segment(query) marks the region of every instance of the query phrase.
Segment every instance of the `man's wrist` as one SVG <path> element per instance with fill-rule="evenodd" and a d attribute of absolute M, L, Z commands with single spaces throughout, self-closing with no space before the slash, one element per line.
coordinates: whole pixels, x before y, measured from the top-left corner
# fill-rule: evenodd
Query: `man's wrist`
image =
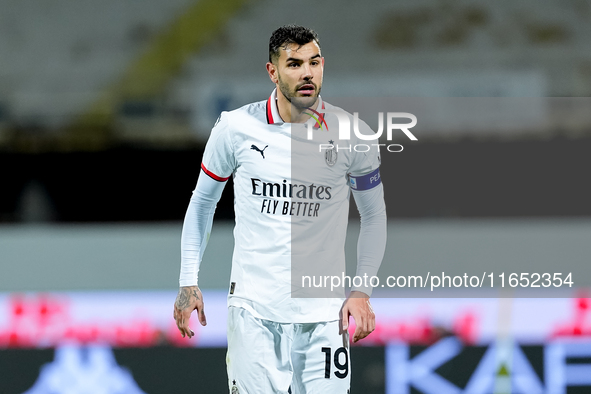
<path fill-rule="evenodd" d="M 180 281 L 179 283 L 179 287 L 198 287 L 198 286 L 197 282 L 193 281 Z"/>
<path fill-rule="evenodd" d="M 349 297 L 350 298 L 370 298 L 372 292 L 366 289 L 362 289 L 356 288 L 357 289 L 352 289 L 350 294 Z"/>

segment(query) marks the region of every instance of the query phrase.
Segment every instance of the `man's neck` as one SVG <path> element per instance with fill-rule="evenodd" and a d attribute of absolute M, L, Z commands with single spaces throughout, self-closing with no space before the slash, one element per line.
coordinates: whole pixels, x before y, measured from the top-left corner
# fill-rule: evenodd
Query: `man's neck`
<path fill-rule="evenodd" d="M 310 115 L 303 112 L 307 109 L 301 109 L 291 104 L 291 103 L 283 94 L 278 88 L 277 91 L 277 98 L 276 102 L 278 111 L 281 118 L 285 123 L 303 123 L 307 121 L 310 117 Z M 318 107 L 319 101 L 317 97 L 315 101 L 311 108 L 315 110 Z"/>

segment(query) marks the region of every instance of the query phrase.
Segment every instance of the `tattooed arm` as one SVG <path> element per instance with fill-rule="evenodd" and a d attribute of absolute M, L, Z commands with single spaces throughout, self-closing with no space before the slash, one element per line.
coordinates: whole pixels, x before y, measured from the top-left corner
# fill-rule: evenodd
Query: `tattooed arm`
<path fill-rule="evenodd" d="M 189 286 L 187 287 L 181 287 L 174 304 L 174 318 L 179 329 L 183 337 L 193 338 L 194 333 L 189 326 L 190 317 L 193 310 L 197 310 L 199 322 L 204 326 L 207 324 L 204 312 L 204 307 L 202 294 L 197 286 Z"/>
<path fill-rule="evenodd" d="M 219 200 L 226 182 L 220 182 L 207 175 L 202 170 L 199 176 L 197 184 L 190 201 L 183 226 L 181 245 L 181 257 L 180 288 L 174 306 L 174 318 L 182 336 L 191 338 L 194 334 L 189 325 L 189 320 L 193 310 L 197 310 L 200 323 L 205 327 L 206 321 L 203 311 L 203 298 L 198 286 L 198 271 L 211 229 L 216 205 Z"/>

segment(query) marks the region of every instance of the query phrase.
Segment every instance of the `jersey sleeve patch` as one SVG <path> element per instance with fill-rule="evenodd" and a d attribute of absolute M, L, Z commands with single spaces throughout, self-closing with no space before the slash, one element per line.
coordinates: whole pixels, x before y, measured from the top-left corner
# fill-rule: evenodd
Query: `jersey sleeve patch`
<path fill-rule="evenodd" d="M 361 191 L 365 190 L 369 190 L 377 186 L 381 183 L 381 178 L 379 168 L 378 168 L 373 171 L 365 175 L 359 176 L 355 176 L 349 175 L 349 184 L 351 189 Z"/>

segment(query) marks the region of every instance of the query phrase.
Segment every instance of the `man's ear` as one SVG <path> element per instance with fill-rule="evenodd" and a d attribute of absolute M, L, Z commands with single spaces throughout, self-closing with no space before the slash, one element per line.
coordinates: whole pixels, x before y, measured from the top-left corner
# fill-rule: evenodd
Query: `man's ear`
<path fill-rule="evenodd" d="M 267 62 L 266 64 L 266 68 L 270 78 L 273 83 L 276 84 L 278 83 L 277 70 L 276 66 L 271 62 Z"/>

